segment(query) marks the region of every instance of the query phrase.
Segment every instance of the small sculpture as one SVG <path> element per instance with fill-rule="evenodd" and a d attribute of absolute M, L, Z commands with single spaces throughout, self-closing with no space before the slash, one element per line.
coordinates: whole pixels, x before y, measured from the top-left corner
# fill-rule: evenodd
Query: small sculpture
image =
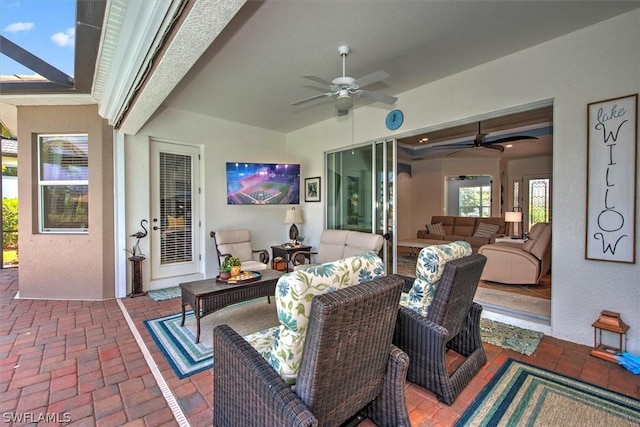
<path fill-rule="evenodd" d="M 149 222 L 145 219 L 142 219 L 140 224 L 144 231 L 139 231 L 129 236 L 130 237 L 134 237 L 137 239 L 134 245 L 131 250 L 125 249 L 128 252 L 134 257 L 138 257 L 139 256 L 144 257 L 144 255 L 140 254 L 139 243 L 140 245 L 140 240 L 148 235 L 148 231 L 144 224 Z"/>

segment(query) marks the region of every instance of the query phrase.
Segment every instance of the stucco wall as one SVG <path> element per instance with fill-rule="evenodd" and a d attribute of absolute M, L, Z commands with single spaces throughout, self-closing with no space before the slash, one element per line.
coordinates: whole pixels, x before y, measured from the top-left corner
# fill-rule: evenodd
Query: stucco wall
<path fill-rule="evenodd" d="M 631 352 L 640 352 L 640 265 L 626 264 L 591 261 L 584 258 L 586 187 L 586 109 L 588 103 L 640 92 L 640 11 L 636 10 L 551 41 L 399 95 L 396 107 L 404 110 L 405 120 L 397 135 L 484 114 L 553 99 L 554 111 L 553 197 L 553 262 L 552 334 L 556 337 L 588 345 L 593 341 L 592 323 L 603 309 L 618 311 L 630 326 L 628 347 Z M 323 151 L 351 144 L 350 130 L 340 118 L 329 120 L 287 135 L 287 144 L 292 155 L 307 159 L 313 175 L 323 175 Z M 378 106 L 357 108 L 355 126 L 356 143 L 391 136 L 383 125 L 387 110 Z M 307 217 L 322 219 L 323 204 L 310 204 L 305 206 Z M 640 247 L 640 229 L 636 223 L 636 247 Z M 414 212 L 414 224 L 419 223 Z"/>
<path fill-rule="evenodd" d="M 19 185 L 19 223 L 20 285 L 19 294 L 21 298 L 74 299 L 96 300 L 114 298 L 114 284 L 113 163 L 111 127 L 97 115 L 97 106 L 47 106 L 43 107 L 18 107 L 18 115 L 20 168 L 18 173 Z M 87 133 L 89 137 L 89 232 L 85 234 L 42 234 L 38 232 L 37 177 L 37 135 L 47 133 Z"/>
<path fill-rule="evenodd" d="M 203 268 L 199 275 L 191 277 L 178 277 L 158 278 L 153 275 L 150 259 L 143 263 L 144 290 L 156 289 L 177 285 L 181 282 L 216 276 L 218 267 L 214 242 L 209 236 L 209 232 L 228 229 L 247 228 L 251 231 L 253 248 L 270 250 L 270 246 L 286 242 L 289 226 L 284 224 L 285 212 L 291 205 L 258 206 L 226 205 L 226 162 L 300 163 L 304 176 L 309 176 L 307 161 L 294 157 L 287 152 L 284 134 L 173 109 L 165 109 L 134 136 L 127 136 L 125 142 L 126 174 L 127 236 L 139 228 L 139 222 L 142 217 L 151 220 L 150 195 L 150 173 L 148 165 L 150 139 L 157 139 L 161 141 L 194 145 L 202 148 L 201 172 L 203 246 L 202 250 Z M 152 230 L 149 238 L 141 242 L 142 253 L 149 253 L 149 245 L 156 236 Z M 306 234 L 306 223 L 298 227 L 302 235 Z M 177 126 L 176 123 L 188 123 L 188 126 Z"/>

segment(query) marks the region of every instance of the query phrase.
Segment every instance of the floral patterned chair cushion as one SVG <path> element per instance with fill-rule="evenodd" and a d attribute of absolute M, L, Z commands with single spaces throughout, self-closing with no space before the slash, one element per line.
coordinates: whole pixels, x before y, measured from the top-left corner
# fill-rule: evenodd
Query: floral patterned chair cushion
<path fill-rule="evenodd" d="M 295 384 L 300 365 L 311 307 L 311 302 L 314 296 L 340 289 L 352 285 L 372 281 L 385 275 L 384 264 L 380 257 L 372 252 L 367 252 L 340 260 L 299 270 L 283 275 L 277 282 L 275 299 L 280 325 L 244 337 L 269 363 L 286 382 Z"/>
<path fill-rule="evenodd" d="M 400 304 L 426 317 L 427 312 L 435 293 L 446 263 L 456 259 L 471 255 L 472 253 L 471 245 L 467 242 L 463 241 L 456 241 L 448 244 L 434 245 L 423 248 L 419 253 L 416 265 L 416 278 L 409 292 L 401 294 Z"/>

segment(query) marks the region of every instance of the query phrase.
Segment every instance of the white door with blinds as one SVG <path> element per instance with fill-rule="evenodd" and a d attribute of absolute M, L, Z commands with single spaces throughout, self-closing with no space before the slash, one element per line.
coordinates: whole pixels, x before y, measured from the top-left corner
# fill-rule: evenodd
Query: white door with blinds
<path fill-rule="evenodd" d="M 155 141 L 151 141 L 151 198 L 151 263 L 152 281 L 171 277 L 199 273 L 201 269 L 200 252 L 200 238 L 199 155 L 199 147 Z"/>

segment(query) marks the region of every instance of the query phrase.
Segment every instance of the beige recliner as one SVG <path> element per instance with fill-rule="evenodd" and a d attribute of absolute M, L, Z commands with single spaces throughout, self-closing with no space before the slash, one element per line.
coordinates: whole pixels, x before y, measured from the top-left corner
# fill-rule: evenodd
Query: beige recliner
<path fill-rule="evenodd" d="M 549 272 L 551 257 L 551 223 L 537 223 L 531 228 L 529 238 L 520 248 L 508 243 L 497 243 L 485 245 L 479 248 L 478 253 L 486 256 L 487 261 L 482 274 L 481 280 L 510 284 L 537 284 L 541 277 Z"/>

